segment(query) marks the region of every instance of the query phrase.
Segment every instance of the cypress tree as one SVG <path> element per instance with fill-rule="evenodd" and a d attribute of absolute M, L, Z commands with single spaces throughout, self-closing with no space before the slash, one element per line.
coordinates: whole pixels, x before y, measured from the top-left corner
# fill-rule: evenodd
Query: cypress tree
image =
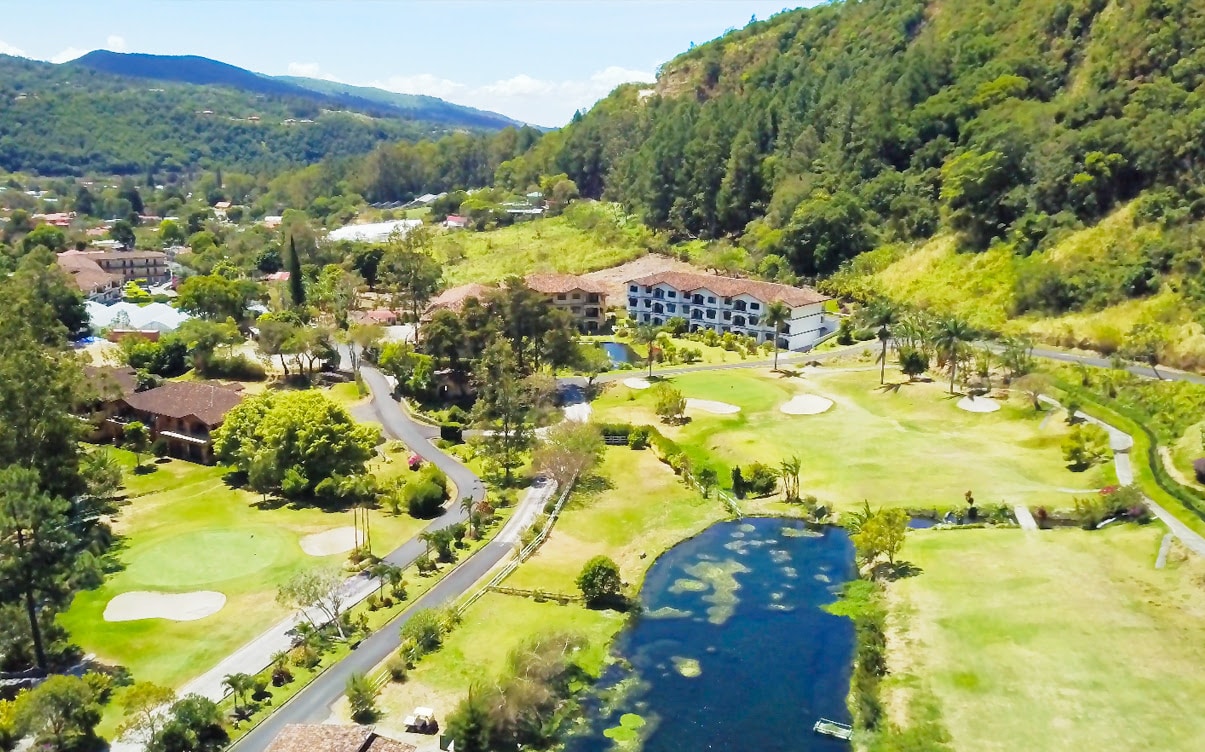
<path fill-rule="evenodd" d="M 305 292 L 300 263 L 295 246 L 295 239 L 290 235 L 288 248 L 283 260 L 284 269 L 289 273 L 289 290 L 291 300 L 294 306 L 302 306 L 305 302 Z"/>

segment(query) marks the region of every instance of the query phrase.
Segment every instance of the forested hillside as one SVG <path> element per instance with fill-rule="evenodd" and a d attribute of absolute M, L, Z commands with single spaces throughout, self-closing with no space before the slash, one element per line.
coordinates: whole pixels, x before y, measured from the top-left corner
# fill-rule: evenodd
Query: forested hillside
<path fill-rule="evenodd" d="M 78 175 L 88 173 L 142 174 L 148 171 L 191 172 L 199 168 L 221 166 L 248 172 L 274 172 L 324 159 L 364 154 L 380 143 L 417 140 L 462 128 L 498 129 L 509 124 L 506 118 L 448 104 L 404 107 L 336 92 L 321 92 L 203 58 L 177 58 L 97 52 L 63 66 L 0 55 L 0 169 L 51 175 Z"/>

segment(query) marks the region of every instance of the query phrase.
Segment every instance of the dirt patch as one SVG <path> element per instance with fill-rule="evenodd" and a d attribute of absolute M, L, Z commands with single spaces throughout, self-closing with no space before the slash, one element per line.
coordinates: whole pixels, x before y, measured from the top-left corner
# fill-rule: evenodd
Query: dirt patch
<path fill-rule="evenodd" d="M 305 536 L 300 541 L 301 547 L 306 554 L 317 557 L 328 556 L 348 552 L 354 549 L 356 544 L 356 531 L 354 527 L 347 526 Z"/>
<path fill-rule="evenodd" d="M 627 284 L 630 280 L 665 271 L 681 271 L 699 273 L 704 273 L 703 270 L 672 257 L 655 254 L 649 254 L 632 261 L 610 268 L 587 273 L 584 277 L 602 284 L 612 304 L 627 298 Z"/>
<path fill-rule="evenodd" d="M 195 621 L 217 613 L 226 604 L 226 596 L 220 592 L 210 591 L 200 591 L 185 593 L 164 593 L 145 591 L 131 591 L 117 596 L 110 600 L 105 609 L 103 617 L 106 622 L 119 622 L 158 618 L 174 621 Z"/>

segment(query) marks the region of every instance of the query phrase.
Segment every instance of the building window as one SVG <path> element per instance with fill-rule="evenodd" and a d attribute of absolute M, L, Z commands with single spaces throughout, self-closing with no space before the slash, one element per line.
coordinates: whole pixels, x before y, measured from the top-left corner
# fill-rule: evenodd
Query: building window
<path fill-rule="evenodd" d="M 639 286 L 635 285 L 630 285 L 629 290 L 632 293 L 638 293 L 639 291 Z"/>
<path fill-rule="evenodd" d="M 599 295 L 593 293 L 588 295 L 587 302 L 592 303 L 599 303 Z"/>
<path fill-rule="evenodd" d="M 708 296 L 707 299 L 707 303 L 710 304 L 715 304 L 717 299 L 713 296 Z"/>
<path fill-rule="evenodd" d="M 726 321 L 730 321 L 732 317 L 731 312 L 727 311 L 726 310 L 723 314 L 723 320 Z"/>
<path fill-rule="evenodd" d="M 671 304 L 665 305 L 666 312 L 671 313 L 676 313 L 676 304 Z"/>
<path fill-rule="evenodd" d="M 703 304 L 704 300 L 703 296 L 697 294 L 692 296 L 692 302 L 695 304 Z"/>
<path fill-rule="evenodd" d="M 745 301 L 738 300 L 734 304 L 734 308 L 739 311 L 743 311 L 746 310 L 746 305 Z"/>
<path fill-rule="evenodd" d="M 572 300 L 577 301 L 581 300 L 581 296 L 580 293 L 573 293 L 571 297 Z"/>
<path fill-rule="evenodd" d="M 751 302 L 749 305 L 749 309 L 754 311 L 759 310 L 760 310 L 760 304 L 757 302 Z"/>
<path fill-rule="evenodd" d="M 691 314 L 691 318 L 697 320 L 703 317 L 702 313 L 699 309 L 695 309 Z"/>
<path fill-rule="evenodd" d="M 644 314 L 642 318 L 643 322 L 647 323 L 650 321 L 650 317 L 648 314 Z"/>
<path fill-rule="evenodd" d="M 677 292 L 672 290 L 667 292 L 667 297 L 670 298 L 676 298 L 677 296 Z"/>
<path fill-rule="evenodd" d="M 724 304 L 726 305 L 730 305 L 732 301 L 733 300 L 729 297 L 725 297 L 724 300 Z"/>
<path fill-rule="evenodd" d="M 713 310 L 706 310 L 706 318 L 710 320 L 714 320 L 716 316 L 716 312 Z"/>
<path fill-rule="evenodd" d="M 738 326 L 745 326 L 745 318 L 742 316 L 736 316 L 733 321 L 734 324 Z"/>
<path fill-rule="evenodd" d="M 634 298 L 630 298 L 629 297 L 628 302 L 629 307 L 636 307 L 637 303 L 636 299 Z"/>
<path fill-rule="evenodd" d="M 657 326 L 661 326 L 663 324 L 663 320 L 659 317 L 654 317 L 653 322 L 653 324 Z"/>
<path fill-rule="evenodd" d="M 562 293 L 563 294 L 559 294 L 556 296 L 556 300 L 561 301 L 565 301 L 566 299 L 566 295 Z"/>

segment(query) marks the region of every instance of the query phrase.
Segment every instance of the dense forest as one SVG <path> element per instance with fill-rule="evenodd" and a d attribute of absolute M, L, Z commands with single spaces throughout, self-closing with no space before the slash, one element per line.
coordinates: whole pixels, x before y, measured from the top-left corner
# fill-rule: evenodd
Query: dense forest
<path fill-rule="evenodd" d="M 325 159 L 364 154 L 379 144 L 430 138 L 463 127 L 498 129 L 508 124 L 504 118 L 487 119 L 484 113 L 451 105 L 403 107 L 335 92 L 321 92 L 201 58 L 166 58 L 179 63 L 165 71 L 163 80 L 129 77 L 144 70 L 128 61 L 138 56 L 95 55 L 61 66 L 0 55 L 0 169 L 45 175 L 142 174 L 148 172 L 191 172 L 199 168 L 219 166 L 255 173 L 275 172 Z M 190 75 L 207 85 L 180 81 Z M 88 67 L 104 63 L 105 71 Z"/>

